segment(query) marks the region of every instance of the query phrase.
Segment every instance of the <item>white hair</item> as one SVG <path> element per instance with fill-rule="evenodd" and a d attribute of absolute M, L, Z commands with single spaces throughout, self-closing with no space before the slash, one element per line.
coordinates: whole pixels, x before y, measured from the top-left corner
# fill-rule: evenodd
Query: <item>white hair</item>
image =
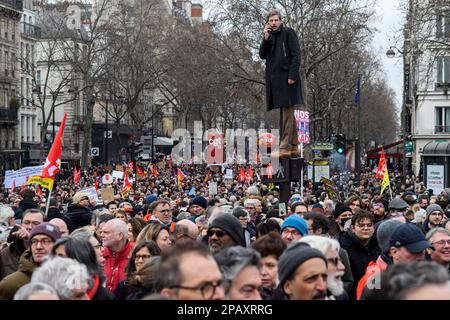
<path fill-rule="evenodd" d="M 249 198 L 251 199 L 246 199 L 244 202 L 244 206 L 251 205 L 255 207 L 261 204 L 259 200 L 257 199 Z"/>
<path fill-rule="evenodd" d="M 91 279 L 86 266 L 75 260 L 69 258 L 55 257 L 46 261 L 38 268 L 34 271 L 31 279 L 31 283 L 35 283 L 38 282 L 47 284 L 55 289 L 60 299 L 65 300 L 69 300 L 73 298 L 75 290 L 86 289 L 89 287 Z"/>
<path fill-rule="evenodd" d="M 9 218 L 14 217 L 14 213 L 13 209 L 9 206 L 5 205 L 1 205 L 0 208 L 0 225 L 5 224 L 6 224 Z"/>
<path fill-rule="evenodd" d="M 128 228 L 127 223 L 126 223 L 122 220 L 116 218 L 108 221 L 109 222 L 112 224 L 113 224 L 113 230 L 115 231 L 123 234 L 125 239 L 129 238 L 128 237 Z"/>
<path fill-rule="evenodd" d="M 49 285 L 44 283 L 36 282 L 32 283 L 29 283 L 23 286 L 18 290 L 14 296 L 14 300 L 29 300 L 31 296 L 42 293 L 46 293 L 55 295 L 57 297 L 58 295 L 55 289 Z"/>
<path fill-rule="evenodd" d="M 340 245 L 338 241 L 331 238 L 320 236 L 313 235 L 310 235 L 303 237 L 297 241 L 300 242 L 306 243 L 309 245 L 313 248 L 317 249 L 323 253 L 325 255 L 329 250 L 339 252 L 340 248 Z"/>

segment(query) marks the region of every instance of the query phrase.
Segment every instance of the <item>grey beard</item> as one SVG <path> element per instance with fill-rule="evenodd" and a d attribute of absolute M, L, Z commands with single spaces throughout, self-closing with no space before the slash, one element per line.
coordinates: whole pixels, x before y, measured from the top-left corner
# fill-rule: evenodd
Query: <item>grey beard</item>
<path fill-rule="evenodd" d="M 332 294 L 334 296 L 340 296 L 344 291 L 344 285 L 342 280 L 338 280 L 336 279 L 334 274 L 328 274 L 327 281 L 327 285 L 328 289 Z"/>

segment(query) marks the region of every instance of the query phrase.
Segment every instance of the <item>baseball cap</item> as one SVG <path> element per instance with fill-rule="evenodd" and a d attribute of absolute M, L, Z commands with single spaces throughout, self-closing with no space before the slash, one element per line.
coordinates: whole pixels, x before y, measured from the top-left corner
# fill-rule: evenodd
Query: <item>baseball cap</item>
<path fill-rule="evenodd" d="M 410 223 L 405 223 L 407 224 L 402 224 L 397 227 L 392 234 L 390 241 L 390 246 L 397 247 L 404 247 L 412 253 L 419 253 L 428 248 L 432 246 L 431 243 L 426 240 L 424 235 L 422 231 L 415 225 Z"/>

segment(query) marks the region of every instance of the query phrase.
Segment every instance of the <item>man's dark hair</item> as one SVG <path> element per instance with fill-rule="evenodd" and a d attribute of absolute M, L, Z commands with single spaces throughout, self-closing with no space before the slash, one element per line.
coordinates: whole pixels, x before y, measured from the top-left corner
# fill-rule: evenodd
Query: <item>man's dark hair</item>
<path fill-rule="evenodd" d="M 269 233 L 273 231 L 279 232 L 281 228 L 278 222 L 274 220 L 270 219 L 267 219 L 258 224 L 256 228 L 257 230 L 258 237 L 260 237 Z"/>
<path fill-rule="evenodd" d="M 208 201 L 208 206 L 213 206 L 217 203 L 220 203 L 220 200 L 216 198 L 214 198 Z"/>
<path fill-rule="evenodd" d="M 373 223 L 375 222 L 374 216 L 368 211 L 361 209 L 360 209 L 356 211 L 356 213 L 352 216 L 351 221 L 351 225 L 354 226 L 359 222 L 364 219 L 368 219 L 369 220 Z"/>
<path fill-rule="evenodd" d="M 320 227 L 322 230 L 321 234 L 325 234 L 329 232 L 330 229 L 329 220 L 322 214 L 317 213 L 313 212 L 309 212 L 305 214 L 304 215 L 304 219 L 307 220 L 311 220 L 313 221 L 312 226 L 314 232 L 316 232 Z"/>
<path fill-rule="evenodd" d="M 59 207 L 59 204 L 57 200 L 53 198 L 51 199 L 50 199 L 49 203 L 49 207 Z"/>
<path fill-rule="evenodd" d="M 102 214 L 104 215 L 100 215 L 97 219 L 96 224 L 97 226 L 101 224 L 102 223 L 106 222 L 110 220 L 115 219 L 115 218 L 113 215 L 109 214 Z"/>
<path fill-rule="evenodd" d="M 416 203 L 416 199 L 414 195 L 410 195 L 410 194 L 403 197 L 403 199 L 409 206 L 410 204 L 410 206 L 415 204 Z"/>
<path fill-rule="evenodd" d="M 349 206 L 354 202 L 357 201 L 360 203 L 358 204 L 362 204 L 361 198 L 360 197 L 356 195 L 353 195 L 349 197 L 345 202 L 346 205 Z"/>
<path fill-rule="evenodd" d="M 35 196 L 36 195 L 34 190 L 30 188 L 25 188 L 24 190 L 20 191 L 19 195 L 25 200 L 33 200 L 33 199 Z"/>
<path fill-rule="evenodd" d="M 162 289 L 169 288 L 180 285 L 183 280 L 180 268 L 180 262 L 183 256 L 187 254 L 195 254 L 206 258 L 213 257 L 209 249 L 204 243 L 196 241 L 188 241 L 184 242 L 178 242 L 174 245 L 162 253 L 160 267 L 158 271 L 159 276 L 155 286 L 157 292 L 161 292 Z"/>
<path fill-rule="evenodd" d="M 112 201 L 108 202 L 108 203 L 106 207 L 109 211 L 110 206 L 114 204 L 117 206 L 118 206 L 118 203 L 115 201 Z"/>
<path fill-rule="evenodd" d="M 170 205 L 170 202 L 166 200 L 156 200 L 158 201 L 153 201 L 148 208 L 147 214 L 148 213 L 153 213 L 157 206 L 162 205 Z"/>
<path fill-rule="evenodd" d="M 290 209 L 291 207 L 291 212 L 295 212 L 296 207 L 299 206 L 303 206 L 307 209 L 305 210 L 308 210 L 308 207 L 306 203 L 298 201 L 299 202 L 295 202 L 291 205 Z"/>

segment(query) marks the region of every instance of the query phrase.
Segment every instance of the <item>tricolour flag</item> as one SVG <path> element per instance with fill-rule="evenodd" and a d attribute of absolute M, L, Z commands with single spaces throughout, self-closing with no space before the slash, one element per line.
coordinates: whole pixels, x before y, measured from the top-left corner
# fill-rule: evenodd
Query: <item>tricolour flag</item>
<path fill-rule="evenodd" d="M 74 183 L 77 184 L 79 183 L 81 176 L 81 169 L 76 169 L 78 168 L 74 167 L 73 178 L 74 176 Z"/>
<path fill-rule="evenodd" d="M 185 178 L 185 174 L 178 168 L 177 173 L 177 182 L 179 190 L 181 189 L 181 180 L 182 182 Z"/>

